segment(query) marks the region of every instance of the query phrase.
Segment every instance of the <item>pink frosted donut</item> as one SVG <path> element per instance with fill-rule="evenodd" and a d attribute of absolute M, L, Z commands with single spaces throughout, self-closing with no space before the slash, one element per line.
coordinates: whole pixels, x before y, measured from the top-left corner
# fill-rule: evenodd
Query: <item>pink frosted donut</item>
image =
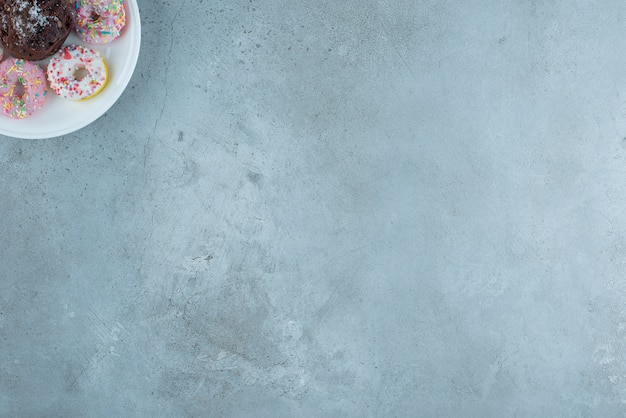
<path fill-rule="evenodd" d="M 30 116 L 36 111 L 42 108 L 46 100 L 47 88 L 45 73 L 39 66 L 32 62 L 20 59 L 11 58 L 0 63 L 0 103 L 4 115 L 14 119 L 22 119 Z"/>
<path fill-rule="evenodd" d="M 117 38 L 120 34 L 126 22 L 126 18 L 123 0 L 74 0 L 75 15 L 74 16 L 74 25 L 77 34 L 82 41 L 92 44 L 102 44 L 110 42 Z"/>

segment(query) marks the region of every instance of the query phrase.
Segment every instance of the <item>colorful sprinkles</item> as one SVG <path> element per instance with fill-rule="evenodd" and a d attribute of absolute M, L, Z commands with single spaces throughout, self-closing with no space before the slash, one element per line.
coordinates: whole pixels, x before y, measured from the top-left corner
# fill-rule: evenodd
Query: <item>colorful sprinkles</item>
<path fill-rule="evenodd" d="M 62 98 L 76 101 L 85 100 L 94 96 L 103 89 L 107 81 L 108 73 L 105 61 L 99 52 L 93 49 L 77 45 L 68 45 L 52 56 L 47 67 L 47 74 L 50 87 L 56 94 Z M 86 75 L 78 80 L 76 76 L 77 71 L 85 69 Z"/>
<path fill-rule="evenodd" d="M 74 18 L 75 30 L 80 39 L 86 43 L 95 44 L 102 44 L 110 42 L 120 36 L 122 30 L 126 23 L 126 18 L 123 0 L 74 0 L 74 7 L 76 12 Z"/>
<path fill-rule="evenodd" d="M 46 88 L 46 80 L 44 71 L 34 63 L 26 60 L 11 58 L 0 63 L 0 103 L 2 107 L 2 113 L 7 116 L 14 119 L 23 119 L 29 117 L 36 111 L 42 108 L 45 102 L 47 93 Z"/>

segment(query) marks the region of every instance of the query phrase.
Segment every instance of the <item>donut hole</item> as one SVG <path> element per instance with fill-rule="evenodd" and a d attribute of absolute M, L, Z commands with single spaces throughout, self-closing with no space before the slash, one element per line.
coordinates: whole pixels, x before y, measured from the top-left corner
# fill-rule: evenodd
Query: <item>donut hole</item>
<path fill-rule="evenodd" d="M 94 23 L 98 23 L 101 21 L 101 17 L 99 13 L 96 11 L 92 11 L 90 15 L 90 20 Z"/>
<path fill-rule="evenodd" d="M 77 81 L 81 81 L 87 77 L 88 76 L 88 72 L 86 68 L 84 67 L 78 67 L 75 71 L 73 75 L 73 76 Z"/>
<path fill-rule="evenodd" d="M 23 83 L 19 81 L 15 84 L 14 88 L 13 93 L 16 98 L 21 99 L 24 97 L 25 93 L 25 87 Z"/>

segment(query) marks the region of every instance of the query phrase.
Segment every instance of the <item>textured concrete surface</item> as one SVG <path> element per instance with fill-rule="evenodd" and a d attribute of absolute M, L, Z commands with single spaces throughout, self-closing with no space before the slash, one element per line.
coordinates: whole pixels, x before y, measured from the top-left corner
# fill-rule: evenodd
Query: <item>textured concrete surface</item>
<path fill-rule="evenodd" d="M 0 417 L 624 417 L 626 403 L 626 3 L 569 1 L 258 0 L 140 1 L 144 43 L 135 77 L 118 103 L 94 124 L 72 135 L 51 140 L 0 139 Z"/>

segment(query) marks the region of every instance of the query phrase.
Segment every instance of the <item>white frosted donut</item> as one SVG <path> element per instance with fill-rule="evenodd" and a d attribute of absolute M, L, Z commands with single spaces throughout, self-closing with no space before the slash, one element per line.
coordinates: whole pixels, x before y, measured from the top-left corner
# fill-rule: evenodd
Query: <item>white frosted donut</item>
<path fill-rule="evenodd" d="M 99 93 L 105 87 L 108 77 L 108 70 L 104 59 L 98 51 L 78 45 L 68 45 L 52 56 L 47 67 L 47 74 L 50 87 L 55 93 L 62 98 L 76 101 L 89 99 Z M 84 72 L 83 76 L 78 75 L 82 70 Z"/>

